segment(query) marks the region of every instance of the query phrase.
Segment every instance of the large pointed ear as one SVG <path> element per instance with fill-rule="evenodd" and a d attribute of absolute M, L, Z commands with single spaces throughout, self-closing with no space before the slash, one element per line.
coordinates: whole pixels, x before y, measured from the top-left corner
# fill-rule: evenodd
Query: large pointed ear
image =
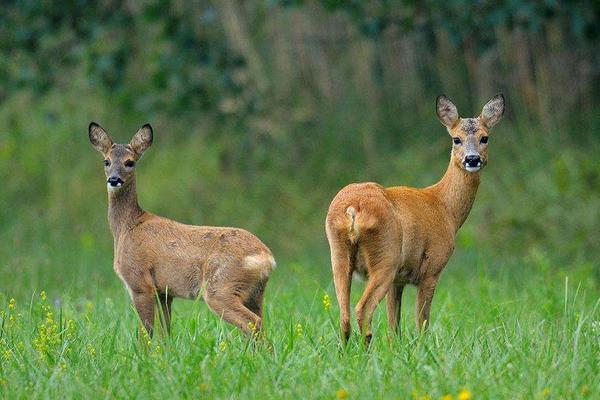
<path fill-rule="evenodd" d="M 132 149 L 137 155 L 138 157 L 142 155 L 142 153 L 150 147 L 153 141 L 153 132 L 152 128 L 150 124 L 146 124 L 140 128 L 136 134 L 134 135 L 129 144 Z"/>
<path fill-rule="evenodd" d="M 98 151 L 104 155 L 108 153 L 114 143 L 112 139 L 108 133 L 98 124 L 92 121 L 89 125 L 89 139 L 94 148 Z"/>
<path fill-rule="evenodd" d="M 503 115 L 505 110 L 505 100 L 503 94 L 498 94 L 485 104 L 485 105 L 479 118 L 482 122 L 487 128 L 491 128 L 499 122 Z"/>
<path fill-rule="evenodd" d="M 437 96 L 436 107 L 437 115 L 442 124 L 444 125 L 449 129 L 453 128 L 457 124 L 459 120 L 459 115 L 456 107 L 449 98 L 444 95 Z"/>

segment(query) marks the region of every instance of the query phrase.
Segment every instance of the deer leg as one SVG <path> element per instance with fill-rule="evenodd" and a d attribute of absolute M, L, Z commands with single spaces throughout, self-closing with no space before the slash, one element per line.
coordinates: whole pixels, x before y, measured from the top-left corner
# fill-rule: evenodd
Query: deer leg
<path fill-rule="evenodd" d="M 205 299 L 212 311 L 226 321 L 237 327 L 245 333 L 253 336 L 262 329 L 262 319 L 245 306 L 242 303 L 239 298 L 231 295 L 227 296 L 211 295 L 213 296 L 206 296 Z"/>
<path fill-rule="evenodd" d="M 268 279 L 264 279 L 258 283 L 253 291 L 247 300 L 243 304 L 251 311 L 259 317 L 262 318 L 262 312 L 263 314 L 262 306 L 263 302 L 264 292 Z"/>
<path fill-rule="evenodd" d="M 163 330 L 167 335 L 171 335 L 171 317 L 172 305 L 173 297 L 166 295 L 159 295 L 161 308 L 160 319 Z"/>
<path fill-rule="evenodd" d="M 436 277 L 427 277 L 419 284 L 418 289 L 416 307 L 416 321 L 417 329 L 422 330 L 426 329 L 430 323 L 430 310 L 438 278 Z"/>
<path fill-rule="evenodd" d="M 388 326 L 391 331 L 400 334 L 401 303 L 404 286 L 403 284 L 393 284 L 388 292 L 386 297 L 387 303 L 387 310 Z"/>
<path fill-rule="evenodd" d="M 155 299 L 153 293 L 133 293 L 132 295 L 133 301 L 142 325 L 151 338 L 153 333 L 154 317 L 154 313 Z"/>
<path fill-rule="evenodd" d="M 332 244 L 331 253 L 331 258 L 334 282 L 336 294 L 340 311 L 340 332 L 344 345 L 348 340 L 351 332 L 350 313 L 350 297 L 351 289 L 352 269 L 349 250 L 336 248 Z"/>
<path fill-rule="evenodd" d="M 369 344 L 372 338 L 371 323 L 373 314 L 378 304 L 389 291 L 393 283 L 394 275 L 392 264 L 388 267 L 380 268 L 376 268 L 377 272 L 371 275 L 364 292 L 355 309 L 356 314 L 361 333 L 365 338 L 366 343 Z"/>

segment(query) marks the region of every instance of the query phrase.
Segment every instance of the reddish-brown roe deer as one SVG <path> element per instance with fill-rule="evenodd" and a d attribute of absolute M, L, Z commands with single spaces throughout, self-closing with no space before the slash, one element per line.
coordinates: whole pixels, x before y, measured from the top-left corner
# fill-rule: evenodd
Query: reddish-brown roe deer
<path fill-rule="evenodd" d="M 385 188 L 375 183 L 360 183 L 347 185 L 333 199 L 326 216 L 326 232 L 330 247 L 334 284 L 341 313 L 340 326 L 343 342 L 347 341 L 351 332 L 350 315 L 350 296 L 352 275 L 356 273 L 367 278 L 366 287 L 355 309 L 359 328 L 367 343 L 372 339 L 371 322 L 375 307 L 387 295 L 388 322 L 391 329 L 399 331 L 401 300 L 404 286 L 410 284 L 417 285 L 416 317 L 417 327 L 422 330 L 427 323 L 436 284 L 454 249 L 455 236 L 470 212 L 480 181 L 480 171 L 487 164 L 488 132 L 503 116 L 505 104 L 503 95 L 494 96 L 485 106 L 477 118 L 460 118 L 455 105 L 444 95 L 437 98 L 437 115 L 452 138 L 452 150 L 448 170 L 437 184 L 421 189 L 402 186 Z"/>

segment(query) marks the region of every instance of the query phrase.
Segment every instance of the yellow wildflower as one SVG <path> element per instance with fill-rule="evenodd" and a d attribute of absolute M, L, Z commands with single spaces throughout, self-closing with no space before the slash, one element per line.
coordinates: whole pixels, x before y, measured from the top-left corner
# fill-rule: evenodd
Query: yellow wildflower
<path fill-rule="evenodd" d="M 453 396 L 449 394 L 443 396 L 442 395 L 441 400 L 453 400 Z"/>
<path fill-rule="evenodd" d="M 219 344 L 219 349 L 221 352 L 225 352 L 227 350 L 228 346 L 226 342 L 225 341 L 221 341 Z"/>
<path fill-rule="evenodd" d="M 53 314 L 49 310 L 49 308 L 43 308 L 46 312 L 46 320 L 38 326 L 38 335 L 33 341 L 34 346 L 36 349 L 42 356 L 53 347 L 60 345 L 61 340 L 58 323 L 53 318 Z"/>
<path fill-rule="evenodd" d="M 585 386 L 582 386 L 581 390 L 581 394 L 584 396 L 588 394 L 589 392 L 589 387 L 587 385 L 583 385 Z"/>
<path fill-rule="evenodd" d="M 457 396 L 457 400 L 470 400 L 472 397 L 472 395 L 470 391 L 466 389 L 462 389 L 458 394 Z"/>
<path fill-rule="evenodd" d="M 9 303 L 8 307 L 10 310 L 14 310 L 16 306 L 16 300 L 13 298 L 12 297 L 9 301 Z"/>
<path fill-rule="evenodd" d="M 297 323 L 295 328 L 296 336 L 298 337 L 302 337 L 303 335 L 303 326 L 299 323 Z"/>
<path fill-rule="evenodd" d="M 251 321 L 249 322 L 248 323 L 248 328 L 254 333 L 256 332 L 257 328 L 255 323 Z"/>
<path fill-rule="evenodd" d="M 70 340 L 74 338 L 76 332 L 75 328 L 75 324 L 73 320 L 71 319 L 70 318 L 67 322 L 66 327 L 66 338 Z"/>
<path fill-rule="evenodd" d="M 328 311 L 330 307 L 330 298 L 328 294 L 325 294 L 323 297 L 322 301 L 323 307 L 325 311 Z"/>
<path fill-rule="evenodd" d="M 42 301 L 46 301 L 47 295 L 45 291 L 41 291 L 40 293 L 40 297 Z"/>
<path fill-rule="evenodd" d="M 349 394 L 345 389 L 339 389 L 336 393 L 336 398 L 339 399 L 344 399 L 348 398 Z"/>

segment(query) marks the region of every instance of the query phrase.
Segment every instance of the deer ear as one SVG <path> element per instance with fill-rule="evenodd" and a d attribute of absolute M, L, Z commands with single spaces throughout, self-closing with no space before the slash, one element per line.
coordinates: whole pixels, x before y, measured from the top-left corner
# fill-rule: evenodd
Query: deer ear
<path fill-rule="evenodd" d="M 453 128 L 457 123 L 459 119 L 458 111 L 456 107 L 449 98 L 444 95 L 437 96 L 436 107 L 437 115 L 442 124 L 449 129 Z"/>
<path fill-rule="evenodd" d="M 505 110 L 505 100 L 503 94 L 498 94 L 486 103 L 479 118 L 482 122 L 487 128 L 491 128 L 499 122 L 503 115 Z"/>
<path fill-rule="evenodd" d="M 108 153 L 114 142 L 108 133 L 101 126 L 94 122 L 89 123 L 89 139 L 94 148 L 98 151 L 104 155 Z"/>
<path fill-rule="evenodd" d="M 129 144 L 133 151 L 139 156 L 146 150 L 150 147 L 153 141 L 153 132 L 152 128 L 150 124 L 146 124 L 140 128 L 136 134 L 134 135 Z"/>

